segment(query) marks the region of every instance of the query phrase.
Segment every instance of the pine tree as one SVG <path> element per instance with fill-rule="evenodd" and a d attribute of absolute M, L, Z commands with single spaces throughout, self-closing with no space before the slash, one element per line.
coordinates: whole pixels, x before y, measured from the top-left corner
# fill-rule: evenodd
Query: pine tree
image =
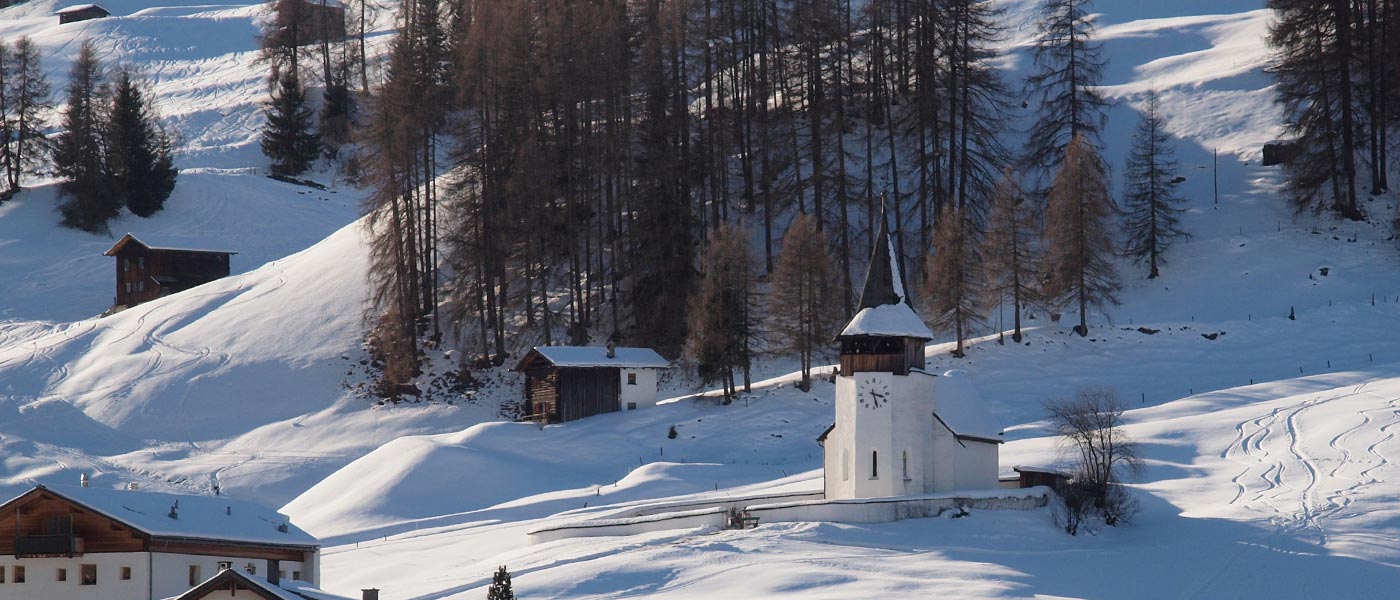
<path fill-rule="evenodd" d="M 950 204 L 941 211 L 935 231 L 933 252 L 928 268 L 929 272 L 924 281 L 922 294 L 935 329 L 953 332 L 956 342 L 953 356 L 964 357 L 966 340 L 974 329 L 985 324 L 981 309 L 984 305 L 984 273 L 973 215 L 969 209 L 960 209 Z"/>
<path fill-rule="evenodd" d="M 177 170 L 173 167 L 169 140 L 157 124 L 153 108 L 130 69 L 122 69 L 116 77 L 106 131 L 108 146 L 109 169 L 116 192 L 131 212 L 142 217 L 148 217 L 160 210 L 174 188 Z"/>
<path fill-rule="evenodd" d="M 487 591 L 487 600 L 515 600 L 512 588 L 511 574 L 507 570 L 505 566 L 502 566 L 494 573 L 492 582 Z"/>
<path fill-rule="evenodd" d="M 813 356 L 838 333 L 845 310 L 843 293 L 837 268 L 827 248 L 826 240 L 816 226 L 816 218 L 809 214 L 803 214 L 794 219 L 782 240 L 782 246 L 772 278 L 772 288 L 767 302 L 769 318 L 774 324 L 773 329 L 786 349 L 799 355 L 802 374 L 801 389 L 810 391 Z"/>
<path fill-rule="evenodd" d="M 6 182 L 10 181 L 17 170 L 14 157 L 9 143 L 13 136 L 15 124 L 12 115 L 12 108 L 9 93 L 11 87 L 9 79 L 13 70 L 13 62 L 8 45 L 0 39 L 0 173 L 3 173 Z M 7 199 L 10 194 L 0 194 L 0 201 Z"/>
<path fill-rule="evenodd" d="M 754 331 L 752 302 L 753 259 L 748 248 L 745 229 L 736 225 L 725 224 L 711 231 L 707 251 L 702 260 L 702 278 L 689 310 L 690 348 L 699 366 L 702 378 L 707 382 L 719 381 L 722 385 L 726 402 L 732 399 L 736 391 L 734 369 L 748 367 L 748 338 Z"/>
<path fill-rule="evenodd" d="M 1012 174 L 1008 170 L 992 193 L 991 208 L 987 223 L 987 233 L 983 240 L 982 249 L 989 299 L 998 303 L 1011 302 L 1014 325 L 1012 339 L 1018 343 L 1023 340 L 1021 316 L 1028 307 L 1037 304 L 1039 299 L 1038 278 L 1040 271 L 1039 258 L 1035 247 L 1037 219 L 1028 200 Z"/>
<path fill-rule="evenodd" d="M 1028 91 L 1036 105 L 1037 114 L 1027 140 L 1026 159 L 1029 165 L 1043 173 L 1053 173 L 1066 155 L 1066 147 L 1077 137 L 1083 136 L 1089 143 L 1097 144 L 1108 102 L 1097 89 L 1107 62 L 1102 57 L 1102 45 L 1093 41 L 1095 29 L 1086 9 L 1091 0 L 1044 0 L 1038 25 L 1038 33 L 1033 54 L 1037 72 L 1027 79 Z"/>
<path fill-rule="evenodd" d="M 1062 306 L 1074 303 L 1079 311 L 1080 323 L 1074 330 L 1082 336 L 1087 336 L 1087 312 L 1090 306 L 1104 311 L 1107 306 L 1118 304 L 1117 294 L 1120 284 L 1112 258 L 1114 247 L 1111 219 L 1115 211 L 1102 159 L 1085 135 L 1079 135 L 1072 141 L 1049 189 L 1045 230 L 1047 274 L 1045 288 L 1046 300 Z"/>
<path fill-rule="evenodd" d="M 1175 153 L 1159 112 L 1159 99 L 1155 90 L 1149 90 L 1141 120 L 1133 138 L 1133 146 L 1128 159 L 1124 200 L 1125 221 L 1124 226 L 1124 253 L 1140 262 L 1146 262 L 1149 267 L 1148 279 L 1159 277 L 1159 264 L 1165 264 L 1164 256 L 1174 241 L 1187 236 L 1180 223 L 1180 215 L 1185 212 L 1184 201 L 1177 191 L 1179 183 Z"/>
<path fill-rule="evenodd" d="M 37 47 L 28 36 L 16 40 L 10 63 L 12 66 L 5 91 L 5 95 L 10 106 L 14 125 L 7 131 L 13 135 L 12 168 L 9 172 L 8 187 L 11 191 L 19 189 L 24 173 L 33 174 L 44 166 L 44 156 L 48 148 L 48 141 L 42 133 L 46 127 L 44 116 L 52 107 L 49 100 L 50 87 L 41 63 Z"/>
<path fill-rule="evenodd" d="M 288 70 L 279 77 L 277 89 L 264 110 L 267 123 L 263 130 L 262 153 L 272 160 L 271 173 L 276 176 L 296 176 L 308 170 L 320 154 L 320 145 L 313 132 L 312 111 L 306 105 L 304 91 L 294 71 Z"/>
<path fill-rule="evenodd" d="M 119 214 L 122 204 L 121 197 L 109 183 L 106 165 L 103 113 L 103 72 L 91 40 L 83 43 L 70 72 L 67 100 L 63 113 L 63 131 L 57 136 L 54 155 L 55 168 L 64 180 L 60 186 L 61 195 L 64 199 L 60 206 L 64 225 L 92 232 L 105 232 L 107 222 Z"/>

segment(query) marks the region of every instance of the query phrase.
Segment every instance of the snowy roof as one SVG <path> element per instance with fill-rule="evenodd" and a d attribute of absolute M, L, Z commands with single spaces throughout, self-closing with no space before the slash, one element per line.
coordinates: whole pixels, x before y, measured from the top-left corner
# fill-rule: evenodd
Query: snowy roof
<path fill-rule="evenodd" d="M 53 14 L 66 14 L 79 12 L 91 9 L 98 9 L 107 12 L 104 8 L 96 4 L 85 4 L 81 5 L 77 5 L 69 7 L 57 11 Z"/>
<path fill-rule="evenodd" d="M 557 367 L 587 368 L 594 367 L 657 368 L 669 368 L 669 363 L 652 349 L 646 348 L 616 347 L 614 358 L 609 358 L 607 347 L 559 346 L 539 346 L 532 349 L 532 354 L 538 354 Z M 531 358 L 528 353 L 516 370 L 522 369 Z"/>
<path fill-rule="evenodd" d="M 45 491 L 85 507 L 152 537 L 193 539 L 211 541 L 308 548 L 320 546 L 318 540 L 290 523 L 286 517 L 275 511 L 256 504 L 214 496 L 196 496 L 154 492 L 60 486 L 41 486 L 6 503 L 7 506 L 33 493 Z M 175 519 L 169 514 L 177 504 Z"/>
<path fill-rule="evenodd" d="M 944 373 L 937 381 L 935 391 L 936 413 L 953 432 L 960 436 L 1000 442 L 1002 430 L 987 410 L 970 375 L 960 370 L 952 370 Z"/>
<path fill-rule="evenodd" d="M 928 340 L 932 339 L 933 335 L 921 319 L 907 303 L 889 304 L 861 309 L 837 337 L 859 336 L 910 337 Z"/>
<path fill-rule="evenodd" d="M 303 581 L 284 581 L 276 586 L 261 576 L 251 575 L 237 569 L 225 569 L 181 595 L 167 600 L 194 600 L 216 596 L 215 593 L 224 591 L 229 581 L 235 581 L 244 587 L 253 589 L 257 594 L 271 600 L 350 600 L 349 598 L 324 592 Z"/>
<path fill-rule="evenodd" d="M 140 237 L 128 232 L 110 249 L 103 254 L 107 256 L 114 256 L 126 243 L 134 242 L 149 249 L 158 250 L 172 250 L 188 252 L 214 253 L 225 254 L 238 254 L 234 251 L 193 247 L 189 244 L 190 240 L 183 238 L 176 238 L 144 234 Z"/>

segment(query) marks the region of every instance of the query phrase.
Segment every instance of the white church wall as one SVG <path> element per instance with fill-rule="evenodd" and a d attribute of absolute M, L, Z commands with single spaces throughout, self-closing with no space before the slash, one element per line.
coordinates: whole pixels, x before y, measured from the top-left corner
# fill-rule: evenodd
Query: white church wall
<path fill-rule="evenodd" d="M 965 448 L 959 448 L 955 462 L 956 477 L 955 478 L 958 489 L 991 489 L 999 487 L 999 446 L 995 444 L 964 440 Z"/>
<path fill-rule="evenodd" d="M 623 368 L 619 370 L 620 384 L 620 409 L 624 411 L 628 410 L 630 404 L 635 404 L 637 409 L 654 406 L 657 404 L 658 370 L 646 368 Z M 635 377 L 635 383 L 629 383 L 629 376 Z"/>

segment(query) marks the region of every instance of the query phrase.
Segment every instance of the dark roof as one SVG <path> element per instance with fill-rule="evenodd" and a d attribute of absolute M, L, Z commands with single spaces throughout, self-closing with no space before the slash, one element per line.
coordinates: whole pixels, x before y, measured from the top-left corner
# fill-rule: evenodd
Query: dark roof
<path fill-rule="evenodd" d="M 834 431 L 836 424 L 834 423 L 826 428 L 820 436 L 816 440 L 819 444 L 823 443 L 827 440 L 830 433 Z"/>
<path fill-rule="evenodd" d="M 896 278 L 898 274 L 894 272 L 893 257 L 889 238 L 888 227 L 882 214 L 881 221 L 874 246 L 857 310 L 884 305 L 898 304 L 904 300 L 904 289 L 896 289 Z"/>
<path fill-rule="evenodd" d="M 213 249 L 200 249 L 184 247 L 173 240 L 156 241 L 148 236 L 149 241 L 143 240 L 131 233 L 127 233 L 120 239 L 108 251 L 104 252 L 104 256 L 115 256 L 127 243 L 134 243 L 151 250 L 162 250 L 195 253 L 221 254 L 232 255 L 237 253 L 232 251 Z"/>

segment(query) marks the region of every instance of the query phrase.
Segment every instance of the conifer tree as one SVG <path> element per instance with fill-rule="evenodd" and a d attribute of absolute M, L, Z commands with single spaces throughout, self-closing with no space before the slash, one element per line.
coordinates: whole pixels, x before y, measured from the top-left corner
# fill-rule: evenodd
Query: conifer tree
<path fill-rule="evenodd" d="M 327 83 L 322 96 L 322 103 L 319 116 L 317 136 L 321 142 L 328 158 L 333 158 L 338 152 L 341 146 L 350 142 L 355 116 L 358 110 L 358 105 L 349 85 L 349 62 L 342 60 L 332 72 L 332 79 Z"/>
<path fill-rule="evenodd" d="M 306 105 L 304 89 L 294 71 L 288 69 L 279 76 L 277 89 L 264 110 L 267 122 L 263 130 L 262 153 L 272 160 L 271 173 L 276 176 L 296 176 L 307 171 L 320 154 L 320 145 L 313 132 L 312 111 Z"/>
<path fill-rule="evenodd" d="M 1155 90 L 1149 90 L 1142 117 L 1133 139 L 1133 146 L 1128 159 L 1124 197 L 1125 225 L 1124 253 L 1140 262 L 1146 262 L 1149 267 L 1149 280 L 1160 276 L 1159 266 L 1165 263 L 1164 256 L 1174 241 L 1187 236 L 1180 223 L 1180 216 L 1185 210 L 1182 199 L 1177 190 L 1179 183 L 1175 153 L 1159 112 L 1159 99 Z"/>
<path fill-rule="evenodd" d="M 107 222 L 118 214 L 122 206 L 121 198 L 109 181 L 106 160 L 103 115 L 103 73 L 91 40 L 83 42 L 70 72 L 67 100 L 62 119 L 63 131 L 57 136 L 54 157 L 56 170 L 64 180 L 60 186 L 62 201 L 60 207 L 64 225 L 92 232 L 105 231 Z"/>
<path fill-rule="evenodd" d="M 493 576 L 492 582 L 487 591 L 487 600 L 515 600 L 512 588 L 511 574 L 507 570 L 505 566 L 500 566 Z"/>
<path fill-rule="evenodd" d="M 11 114 L 12 110 L 9 94 L 10 85 L 9 80 L 13 68 L 9 45 L 0 39 L 0 171 L 8 183 L 16 169 L 15 162 L 9 142 L 13 137 L 14 121 Z M 0 195 L 0 200 L 6 199 L 8 194 Z"/>
<path fill-rule="evenodd" d="M 1036 117 L 1028 135 L 1026 157 L 1029 166 L 1043 173 L 1053 173 L 1066 155 L 1066 147 L 1077 137 L 1083 136 L 1087 142 L 1097 145 L 1108 102 L 1097 89 L 1107 62 L 1102 57 L 1102 46 L 1094 41 L 1095 28 L 1086 10 L 1091 0 L 1043 0 L 1035 48 L 1033 52 L 1036 71 L 1027 81 L 1028 92 L 1036 106 Z"/>
<path fill-rule="evenodd" d="M 148 217 L 160 210 L 174 188 L 176 175 L 172 162 L 169 139 L 157 124 L 153 108 L 141 88 L 137 79 L 129 69 L 123 69 L 116 75 L 106 132 L 108 143 L 109 170 L 116 192 L 131 212 L 142 217 Z"/>
<path fill-rule="evenodd" d="M 692 300 L 689 315 L 691 351 L 699 366 L 702 378 L 707 382 L 721 381 L 726 402 L 732 399 L 736 391 L 734 369 L 748 367 L 748 340 L 754 331 L 752 306 L 753 258 L 748 248 L 745 230 L 739 225 L 725 224 L 711 231 L 707 251 L 702 260 L 702 278 L 698 289 Z"/>
<path fill-rule="evenodd" d="M 974 328 L 986 324 L 981 309 L 983 305 L 984 273 L 973 215 L 970 209 L 959 209 L 951 204 L 944 207 L 938 219 L 934 237 L 934 247 L 921 295 L 925 300 L 935 329 L 954 333 L 956 343 L 953 356 L 964 357 L 965 343 Z"/>
<path fill-rule="evenodd" d="M 768 303 L 768 314 L 774 325 L 773 329 L 785 347 L 799 356 L 802 374 L 801 389 L 810 391 L 813 356 L 838 333 L 845 307 L 840 278 L 824 237 L 818 229 L 815 216 L 803 213 L 793 220 L 782 240 L 782 246 L 774 272 Z"/>
<path fill-rule="evenodd" d="M 1082 133 L 1072 141 L 1049 189 L 1045 231 L 1047 272 L 1045 290 L 1047 300 L 1061 306 L 1074 304 L 1079 312 L 1079 324 L 1074 330 L 1082 336 L 1087 336 L 1087 310 L 1092 307 L 1102 310 L 1118 303 L 1117 294 L 1120 284 L 1112 258 L 1114 249 L 1111 221 L 1115 211 L 1102 158 Z"/>
<path fill-rule="evenodd" d="M 10 108 L 9 114 L 14 123 L 6 131 L 14 141 L 11 153 L 12 167 L 9 171 L 8 187 L 11 191 L 19 189 L 24 173 L 33 173 L 43 166 L 45 153 L 48 148 L 48 142 L 42 133 L 46 126 L 44 115 L 53 108 L 49 101 L 50 87 L 40 61 L 37 47 L 28 36 L 17 39 L 10 57 L 10 70 L 3 93 Z"/>
<path fill-rule="evenodd" d="M 1035 229 L 1037 221 L 1030 203 L 1009 170 L 1004 175 L 992 194 L 986 235 L 983 239 L 982 249 L 989 299 L 998 303 L 1011 302 L 1014 325 L 1012 339 L 1018 343 L 1023 340 L 1021 316 L 1028 306 L 1035 305 L 1039 300 L 1038 279 L 1040 272 L 1039 258 L 1034 245 L 1039 233 Z"/>

